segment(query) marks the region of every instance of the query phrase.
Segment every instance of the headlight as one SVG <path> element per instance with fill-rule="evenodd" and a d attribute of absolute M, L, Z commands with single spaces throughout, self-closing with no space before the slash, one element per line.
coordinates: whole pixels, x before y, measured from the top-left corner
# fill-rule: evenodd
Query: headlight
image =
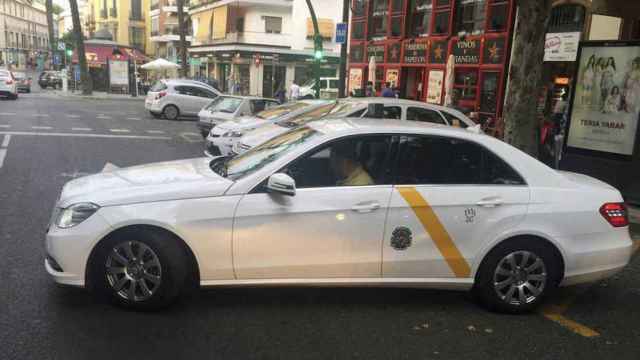
<path fill-rule="evenodd" d="M 227 137 L 241 137 L 243 134 L 243 132 L 239 131 L 229 131 L 222 136 Z"/>
<path fill-rule="evenodd" d="M 99 206 L 95 204 L 91 203 L 79 203 L 77 204 L 73 204 L 66 208 L 60 210 L 59 214 L 56 220 L 56 225 L 61 228 L 70 228 L 82 222 L 88 218 L 98 210 Z"/>

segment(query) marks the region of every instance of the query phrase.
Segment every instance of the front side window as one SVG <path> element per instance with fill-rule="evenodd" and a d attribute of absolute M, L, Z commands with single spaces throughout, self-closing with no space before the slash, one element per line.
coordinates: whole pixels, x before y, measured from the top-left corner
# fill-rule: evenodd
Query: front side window
<path fill-rule="evenodd" d="M 395 180 L 395 184 L 454 185 L 458 184 L 483 185 L 524 185 L 524 181 L 512 167 L 484 147 L 469 141 L 445 137 L 411 136 L 401 140 Z"/>
<path fill-rule="evenodd" d="M 416 107 L 409 107 L 407 110 L 407 120 L 423 122 L 434 123 L 439 124 L 446 125 L 445 121 L 440 114 L 436 111 L 428 109 Z"/>
<path fill-rule="evenodd" d="M 378 112 L 378 108 L 376 106 L 372 106 L 365 114 L 364 117 L 376 118 L 391 119 L 400 120 L 402 117 L 402 112 L 400 106 L 385 106 L 381 108 L 382 112 Z"/>
<path fill-rule="evenodd" d="M 391 136 L 373 136 L 355 137 L 334 141 L 329 144 L 304 155 L 285 167 L 282 172 L 286 173 L 295 180 L 297 188 L 310 188 L 348 186 L 363 186 L 387 184 L 389 176 L 389 168 L 386 164 L 391 144 Z"/>

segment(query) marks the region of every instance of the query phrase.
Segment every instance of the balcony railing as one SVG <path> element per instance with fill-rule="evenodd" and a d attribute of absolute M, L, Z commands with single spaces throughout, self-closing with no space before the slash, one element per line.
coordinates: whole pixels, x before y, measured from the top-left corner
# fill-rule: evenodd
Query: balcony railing
<path fill-rule="evenodd" d="M 281 34 L 258 32 L 251 32 L 246 31 L 242 32 L 231 32 L 226 34 L 224 38 L 214 39 L 209 39 L 203 42 L 199 42 L 198 46 L 208 44 L 212 45 L 232 43 L 247 44 L 257 44 L 270 46 L 291 47 L 291 40 L 292 36 L 289 34 Z"/>
<path fill-rule="evenodd" d="M 112 17 L 117 17 L 117 8 L 110 8 L 109 15 Z"/>
<path fill-rule="evenodd" d="M 152 32 L 150 33 L 152 37 L 160 35 L 159 31 L 155 30 L 154 31 L 150 31 Z"/>
<path fill-rule="evenodd" d="M 144 17 L 140 14 L 137 14 L 131 13 L 129 17 L 129 20 L 134 21 L 144 21 Z"/>

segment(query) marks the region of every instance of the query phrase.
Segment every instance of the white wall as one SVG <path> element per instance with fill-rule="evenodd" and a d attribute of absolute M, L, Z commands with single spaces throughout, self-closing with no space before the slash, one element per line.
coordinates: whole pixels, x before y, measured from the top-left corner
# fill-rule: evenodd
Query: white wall
<path fill-rule="evenodd" d="M 305 0 L 293 0 L 292 15 L 293 22 L 292 24 L 294 29 L 291 47 L 296 50 L 313 49 L 313 41 L 306 39 L 307 31 L 307 18 L 311 17 Z M 342 20 L 342 0 L 311 0 L 317 18 L 325 18 L 334 20 L 334 25 Z M 335 43 L 335 27 L 332 41 L 324 41 L 323 48 L 327 51 L 340 52 L 340 45 Z"/>

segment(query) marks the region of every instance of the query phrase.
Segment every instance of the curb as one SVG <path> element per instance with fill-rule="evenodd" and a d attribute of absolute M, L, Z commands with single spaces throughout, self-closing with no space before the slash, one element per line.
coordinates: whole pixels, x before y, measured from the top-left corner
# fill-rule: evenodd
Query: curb
<path fill-rule="evenodd" d="M 114 97 L 110 97 L 90 95 L 71 94 L 53 93 L 47 93 L 49 94 L 41 93 L 37 93 L 38 97 L 45 97 L 62 99 L 83 100 L 90 100 L 113 101 L 125 101 L 142 102 L 145 100 L 145 96 L 132 97 L 130 96 Z"/>

